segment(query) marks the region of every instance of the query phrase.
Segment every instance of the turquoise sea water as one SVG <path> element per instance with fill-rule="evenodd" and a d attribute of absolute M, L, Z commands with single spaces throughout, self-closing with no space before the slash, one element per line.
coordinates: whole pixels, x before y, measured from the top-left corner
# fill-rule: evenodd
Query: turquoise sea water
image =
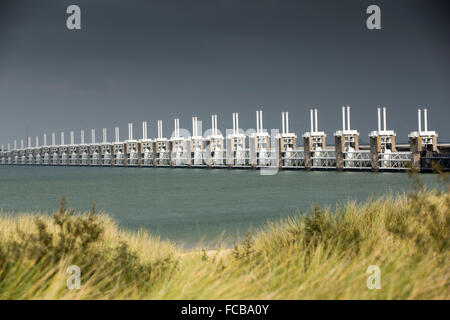
<path fill-rule="evenodd" d="M 365 201 L 368 197 L 411 190 L 412 182 L 406 173 L 388 173 L 316 171 L 282 171 L 272 176 L 261 176 L 259 171 L 245 170 L 211 169 L 131 168 L 48 167 L 0 166 L 0 211 L 15 214 L 19 212 L 38 212 L 49 213 L 58 208 L 61 196 L 65 195 L 68 200 L 68 207 L 88 211 L 94 201 L 97 205 L 98 210 L 105 211 L 114 217 L 122 227 L 135 230 L 144 228 L 164 239 L 171 239 L 182 245 L 189 247 L 199 244 L 201 239 L 205 243 L 212 243 L 223 231 L 227 239 L 232 239 L 239 235 L 244 236 L 249 229 L 253 230 L 263 225 L 268 220 L 276 221 L 280 218 L 309 210 L 314 202 L 322 206 L 326 205 L 334 206 L 347 200 Z M 437 183 L 435 174 L 420 175 L 426 184 L 432 186 Z"/>

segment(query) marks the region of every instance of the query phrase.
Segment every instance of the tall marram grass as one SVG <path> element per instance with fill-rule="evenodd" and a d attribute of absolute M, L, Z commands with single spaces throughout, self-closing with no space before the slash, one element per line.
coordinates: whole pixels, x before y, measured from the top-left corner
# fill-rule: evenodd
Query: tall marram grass
<path fill-rule="evenodd" d="M 312 212 L 268 224 L 266 228 L 254 234 L 250 234 L 231 249 L 211 251 L 201 250 L 183 252 L 167 241 L 161 241 L 143 231 L 133 232 L 121 230 L 113 220 L 105 215 L 95 213 L 95 208 L 82 215 L 66 209 L 63 198 L 60 211 L 51 216 L 22 215 L 18 217 L 0 216 L 0 299 L 273 299 L 450 299 L 450 266 L 449 243 L 450 215 L 450 193 L 448 188 L 444 191 L 426 191 L 417 179 L 415 192 L 411 195 L 387 196 L 361 204 L 350 202 L 332 211 L 315 206 Z M 66 286 L 68 265 L 78 265 L 81 269 L 81 289 L 69 290 Z M 381 271 L 381 289 L 369 290 L 366 285 L 368 265 L 378 265 Z"/>

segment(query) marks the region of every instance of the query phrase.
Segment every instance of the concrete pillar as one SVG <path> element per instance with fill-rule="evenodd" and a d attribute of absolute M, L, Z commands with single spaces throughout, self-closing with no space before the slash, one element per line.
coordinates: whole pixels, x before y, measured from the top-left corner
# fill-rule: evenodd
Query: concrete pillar
<path fill-rule="evenodd" d="M 128 167 L 128 147 L 127 143 L 124 143 L 123 146 L 123 152 L 124 160 L 123 158 L 124 163 L 123 165 L 124 167 Z"/>
<path fill-rule="evenodd" d="M 169 153 L 169 159 L 170 167 L 173 167 L 174 163 L 173 154 L 174 143 L 173 141 L 169 141 L 168 143 L 169 149 L 168 147 Z"/>
<path fill-rule="evenodd" d="M 81 154 L 80 156 L 81 148 L 79 147 L 75 148 L 77 149 L 77 159 L 76 163 L 78 163 L 75 165 L 80 166 L 81 164 L 80 158 Z M 42 161 L 42 156 L 41 158 L 41 163 Z"/>
<path fill-rule="evenodd" d="M 343 171 L 344 169 L 344 161 L 345 141 L 345 137 L 342 135 L 338 135 L 340 136 L 335 136 L 335 142 L 336 162 L 336 167 L 337 171 Z"/>
<path fill-rule="evenodd" d="M 250 164 L 252 168 L 252 169 L 256 169 L 257 165 L 257 136 L 250 138 L 249 142 L 250 152 Z"/>
<path fill-rule="evenodd" d="M 206 159 L 206 166 L 209 168 L 213 167 L 212 166 L 212 145 L 211 140 L 208 140 L 205 147 L 207 156 Z"/>
<path fill-rule="evenodd" d="M 188 167 L 192 167 L 193 163 L 192 158 L 193 147 L 193 143 L 192 139 L 189 140 L 184 142 L 187 147 L 188 153 L 187 157 Z"/>
<path fill-rule="evenodd" d="M 99 160 L 98 166 L 101 167 L 103 166 L 103 160 L 101 152 L 101 146 L 98 146 L 98 150 Z"/>
<path fill-rule="evenodd" d="M 422 139 L 419 135 L 418 137 L 411 137 L 409 138 L 411 157 L 412 157 L 412 161 L 411 163 L 412 167 L 418 171 L 420 171 L 421 167 L 420 154 L 421 156 L 422 148 Z"/>
<path fill-rule="evenodd" d="M 304 149 L 305 165 L 305 169 L 309 171 L 312 167 L 312 161 L 311 157 L 312 145 L 312 138 L 310 137 L 304 137 L 303 139 Z"/>
<path fill-rule="evenodd" d="M 372 171 L 375 172 L 379 171 L 379 154 L 381 150 L 380 136 L 372 136 L 374 137 L 370 137 L 370 143 L 371 159 L 371 163 Z"/>
<path fill-rule="evenodd" d="M 157 143 L 155 142 L 151 142 L 151 148 L 152 156 L 153 166 L 156 167 L 157 165 L 157 158 L 156 147 Z"/>
<path fill-rule="evenodd" d="M 434 152 L 438 152 L 437 141 L 437 136 L 435 136 L 437 135 L 433 136 L 433 144 L 432 151 Z"/>
<path fill-rule="evenodd" d="M 142 150 L 143 152 L 142 144 L 141 142 L 137 142 L 136 147 L 137 147 L 138 159 L 138 167 L 142 167 Z"/>
<path fill-rule="evenodd" d="M 226 149 L 227 165 L 229 169 L 233 168 L 233 158 L 234 150 L 233 152 L 234 146 L 234 140 L 229 138 L 226 141 Z"/>
<path fill-rule="evenodd" d="M 154 167 L 157 167 L 158 165 L 158 161 L 159 161 L 158 157 L 158 153 L 157 152 L 159 151 L 157 142 L 152 142 L 152 147 L 153 159 L 153 163 Z"/>
<path fill-rule="evenodd" d="M 284 140 L 281 138 L 276 139 L 278 140 L 278 168 L 281 170 L 283 167 L 283 156 L 284 144 Z"/>
<path fill-rule="evenodd" d="M 355 151 L 359 151 L 359 136 L 357 135 L 354 136 L 355 143 L 354 147 Z"/>
<path fill-rule="evenodd" d="M 87 149 L 88 150 L 87 154 L 88 152 L 88 158 L 87 162 L 88 166 L 91 166 L 91 156 L 92 152 L 91 147 L 90 145 Z"/>
<path fill-rule="evenodd" d="M 111 144 L 111 167 L 114 167 L 115 165 L 115 151 L 114 144 Z"/>
<path fill-rule="evenodd" d="M 391 138 L 392 146 L 392 150 L 390 151 L 394 152 L 397 152 L 396 145 L 396 138 L 397 137 L 393 136 Z"/>

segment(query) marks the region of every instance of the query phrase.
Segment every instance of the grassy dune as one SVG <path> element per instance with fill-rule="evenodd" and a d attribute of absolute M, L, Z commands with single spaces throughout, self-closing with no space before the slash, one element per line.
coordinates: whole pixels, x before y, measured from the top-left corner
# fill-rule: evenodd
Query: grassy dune
<path fill-rule="evenodd" d="M 79 214 L 66 210 L 63 202 L 60 211 L 51 216 L 22 215 L 18 217 L 0 215 L 0 299 L 318 299 L 450 299 L 450 256 L 449 252 L 450 192 L 425 191 L 420 187 L 413 195 L 394 197 L 388 196 L 359 205 L 350 202 L 332 212 L 316 207 L 310 214 L 293 217 L 268 226 L 261 231 L 244 239 L 231 249 L 211 251 L 202 250 L 183 252 L 172 244 L 154 237 L 143 231 L 135 232 L 121 230 L 109 216 L 92 212 Z M 81 270 L 81 289 L 69 291 L 66 286 L 68 275 L 65 271 L 69 265 L 78 265 Z M 381 270 L 381 289 L 369 290 L 366 285 L 368 265 L 378 265 Z"/>

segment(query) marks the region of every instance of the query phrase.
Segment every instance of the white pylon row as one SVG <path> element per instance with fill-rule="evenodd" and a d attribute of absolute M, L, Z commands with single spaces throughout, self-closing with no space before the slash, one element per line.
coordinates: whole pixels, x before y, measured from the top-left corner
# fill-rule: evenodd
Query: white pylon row
<path fill-rule="evenodd" d="M 418 109 L 418 133 L 425 135 L 428 133 L 432 135 L 438 135 L 433 131 L 428 131 L 428 109 Z M 378 131 L 372 133 L 379 134 L 389 134 L 393 130 L 387 130 L 387 111 L 386 107 L 377 107 L 378 125 Z M 350 114 L 350 106 L 342 106 L 342 131 L 347 132 L 351 131 Z M 313 107 L 310 111 L 310 121 L 311 133 L 319 133 L 318 124 L 318 109 Z M 290 133 L 289 124 L 289 112 L 282 112 L 282 134 L 286 134 Z M 262 109 L 256 112 L 256 133 L 259 134 L 263 133 L 263 128 Z M 217 114 L 211 115 L 211 127 L 212 135 L 217 136 L 219 132 L 217 124 Z M 192 121 L 193 137 L 201 137 L 201 132 L 199 132 L 198 117 L 193 117 Z M 233 134 L 239 134 L 239 113 L 233 113 Z M 147 122 L 143 120 L 142 125 L 142 140 L 148 139 Z M 178 138 L 180 137 L 179 119 L 177 117 L 174 121 L 175 130 L 173 135 Z M 158 120 L 158 139 L 163 139 L 162 120 Z M 128 140 L 133 140 L 133 123 L 128 123 Z M 115 127 L 115 136 L 114 143 L 120 143 L 119 131 L 119 127 Z M 102 143 L 107 143 L 107 133 L 106 128 L 102 128 Z M 96 143 L 95 129 L 91 129 L 91 145 Z M 80 139 L 81 145 L 85 145 L 85 131 L 81 129 Z M 75 145 L 75 136 L 74 131 L 70 131 L 70 145 Z M 56 146 L 56 135 L 53 131 L 51 134 L 51 146 Z M 61 132 L 60 145 L 65 145 L 65 133 Z M 43 146 L 47 146 L 47 134 L 43 133 Z M 27 147 L 31 149 L 31 137 L 27 137 Z M 35 146 L 39 148 L 39 137 L 35 137 Z M 25 147 L 24 140 L 20 140 L 20 145 L 22 149 Z M 14 140 L 14 149 L 17 150 L 17 140 Z M 8 151 L 12 145 L 8 144 Z M 2 144 L 2 151 L 4 149 Z"/>

